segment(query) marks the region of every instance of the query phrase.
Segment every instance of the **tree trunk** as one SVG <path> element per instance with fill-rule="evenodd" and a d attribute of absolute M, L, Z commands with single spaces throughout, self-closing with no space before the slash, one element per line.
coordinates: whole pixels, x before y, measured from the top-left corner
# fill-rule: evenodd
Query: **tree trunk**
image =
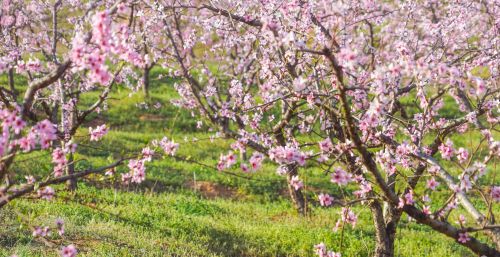
<path fill-rule="evenodd" d="M 68 164 L 66 167 L 66 175 L 70 175 L 75 173 L 74 160 L 74 156 L 72 152 L 70 151 L 68 155 Z M 74 108 L 73 109 L 69 114 L 70 117 L 68 117 L 69 121 L 67 131 L 70 131 L 76 122 L 77 114 L 77 110 L 78 109 Z M 75 178 L 71 178 L 73 179 L 69 179 L 66 183 L 67 190 L 71 191 L 75 191 L 77 188 L 77 179 Z M 65 138 L 65 144 L 67 144 L 71 142 L 71 137 L 74 135 L 72 134 L 68 135 L 64 135 L 68 137 L 69 138 Z M 69 147 L 71 146 L 67 146 L 65 147 Z"/>
<path fill-rule="evenodd" d="M 15 87 L 14 74 L 14 69 L 12 68 L 10 68 L 8 72 L 9 84 L 10 90 L 14 99 L 15 100 L 16 100 L 18 93 Z"/>
<path fill-rule="evenodd" d="M 74 172 L 74 165 L 73 161 L 74 161 L 73 153 L 69 153 L 68 160 L 68 164 L 66 168 L 66 174 L 69 175 L 73 174 Z M 74 178 L 68 180 L 66 186 L 68 191 L 75 191 L 77 188 L 77 182 L 76 178 Z"/>
<path fill-rule="evenodd" d="M 151 66 L 148 66 L 146 63 L 146 66 L 143 71 L 143 79 L 142 77 L 143 82 L 142 89 L 145 96 L 145 97 L 149 97 L 149 86 L 150 82 L 149 78 L 150 76 L 150 72 Z"/>
<path fill-rule="evenodd" d="M 377 257 L 394 257 L 394 244 L 396 231 L 397 220 L 392 220 L 386 225 L 386 219 L 384 219 L 384 212 L 379 201 L 372 201 L 370 204 L 370 208 L 372 213 L 374 222 L 376 239 L 376 246 L 374 256 Z"/>
<path fill-rule="evenodd" d="M 288 188 L 291 199 L 295 206 L 299 214 L 304 215 L 307 213 L 307 208 L 304 195 L 303 194 L 301 189 L 296 190 L 290 182 L 291 182 L 292 177 L 297 175 L 298 173 L 297 167 L 294 165 L 288 165 L 288 171 L 287 176 Z"/>

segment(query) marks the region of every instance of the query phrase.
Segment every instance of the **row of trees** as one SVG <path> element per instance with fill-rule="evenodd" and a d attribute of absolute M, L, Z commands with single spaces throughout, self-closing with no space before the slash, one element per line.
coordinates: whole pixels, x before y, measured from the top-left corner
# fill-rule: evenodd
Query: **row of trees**
<path fill-rule="evenodd" d="M 135 91 L 140 84 L 147 93 L 150 69 L 157 64 L 184 80 L 175 86 L 180 98 L 173 104 L 189 110 L 211 128 L 215 128 L 233 145 L 220 159 L 217 169 L 233 169 L 238 162 L 242 170 L 258 170 L 265 159 L 276 163 L 280 174 L 286 177 L 291 200 L 302 215 L 308 212 L 300 174 L 303 169 L 318 167 L 325 171 L 325 177 L 340 187 L 357 182 L 359 190 L 335 200 L 326 192 L 319 197 L 321 205 L 339 204 L 343 206 L 339 223 L 356 223 L 356 215 L 351 208 L 355 203 L 370 209 L 376 233 L 375 256 L 393 256 L 398 223 L 404 213 L 418 222 L 451 238 L 479 255 L 500 256 L 500 228 L 496 223 L 492 205 L 500 200 L 500 188 L 486 176 L 500 154 L 499 144 L 494 137 L 498 130 L 499 87 L 498 82 L 498 62 L 499 6 L 493 1 L 458 1 L 447 3 L 431 1 L 402 2 L 346 1 L 185 1 L 169 0 L 91 1 L 57 1 L 3 2 L 0 18 L 2 28 L 0 70 L 8 79 L 8 86 L 0 88 L 2 126 L 0 174 L 3 180 L 0 207 L 16 198 L 37 190 L 45 198 L 55 192 L 46 189 L 51 184 L 69 181 L 69 189 L 76 189 L 76 178 L 108 170 L 127 162 L 131 171 L 123 175 L 125 181 L 141 182 L 145 175 L 145 162 L 150 161 L 157 149 L 173 155 L 178 145 L 166 139 L 150 143 L 155 149 L 145 148 L 142 152 L 125 156 L 107 166 L 84 171 L 75 171 L 72 154 L 78 149 L 74 135 L 106 101 L 114 85 L 118 83 L 129 85 Z M 21 180 L 11 171 L 17 157 L 29 152 L 52 150 L 55 171 L 36 185 Z M 481 139 L 467 147 L 455 147 L 452 139 L 472 133 L 479 134 Z M 437 186 L 450 195 L 438 210 L 430 207 Z M 101 92 L 97 101 L 89 107 L 78 102 L 85 93 L 96 90 Z M 474 219 L 475 226 L 461 219 L 456 222 L 449 218 L 452 211 L 466 213 Z M 107 132 L 105 125 L 91 130 L 91 139 L 98 140 Z M 315 249 L 320 256 L 336 256 L 320 243 Z M 490 242 L 482 242 L 475 237 L 480 233 L 488 236 Z M 26 79 L 27 85 L 18 88 L 20 78 Z"/>

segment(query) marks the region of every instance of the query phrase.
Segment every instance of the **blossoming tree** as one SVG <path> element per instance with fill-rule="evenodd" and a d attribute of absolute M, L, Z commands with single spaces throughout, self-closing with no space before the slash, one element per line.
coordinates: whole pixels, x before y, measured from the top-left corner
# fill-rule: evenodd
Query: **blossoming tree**
<path fill-rule="evenodd" d="M 330 174 L 330 180 L 341 188 L 355 182 L 360 189 L 337 200 L 325 192 L 319 196 L 320 204 L 326 206 L 335 203 L 344 205 L 338 225 L 349 223 L 354 226 L 357 218 L 351 205 L 359 204 L 371 210 L 376 233 L 375 256 L 393 256 L 397 226 L 403 214 L 451 238 L 479 255 L 498 256 L 500 249 L 500 228 L 495 222 L 494 204 L 499 201 L 499 187 L 495 185 L 495 175 L 485 176 L 488 172 L 495 172 L 493 163 L 499 156 L 499 143 L 494 138 L 498 128 L 499 6 L 493 1 L 457 1 L 444 3 L 437 1 L 272 1 L 164 1 L 148 3 L 168 40 L 163 47 L 170 50 L 163 61 L 185 81 L 175 86 L 181 98 L 175 103 L 190 110 L 233 142 L 229 154 L 221 156 L 218 169 L 227 169 L 238 163 L 243 171 L 259 168 L 265 157 L 278 164 L 278 173 L 286 176 L 292 198 L 300 212 L 306 212 L 299 167 L 318 166 Z M 479 139 L 468 146 L 456 147 L 454 141 L 461 136 L 476 134 Z M 450 196 L 439 208 L 431 206 L 437 188 Z M 315 247 L 319 256 L 340 256 L 339 252 L 329 252 L 323 243 Z M 466 214 L 474 220 L 466 223 L 464 215 L 457 221 L 450 220 L 451 211 Z M 486 234 L 490 241 L 482 242 L 475 237 L 480 233 Z M 245 153 L 253 151 L 249 160 Z"/>
<path fill-rule="evenodd" d="M 75 132 L 105 104 L 114 83 L 132 84 L 134 78 L 147 86 L 149 69 L 156 64 L 172 70 L 172 74 L 184 78 L 183 82 L 176 85 L 180 98 L 175 104 L 189 110 L 233 143 L 227 153 L 220 157 L 217 169 L 222 170 L 237 167 L 245 172 L 258 170 L 266 159 L 278 164 L 277 172 L 286 177 L 291 198 L 300 214 L 308 212 L 300 170 L 314 166 L 323 169 L 331 182 L 342 188 L 354 185 L 359 188 L 351 194 L 340 197 L 324 192 L 318 196 L 321 206 L 342 205 L 338 226 L 355 225 L 358 220 L 353 205 L 365 206 L 371 210 L 376 238 L 375 256 L 393 256 L 397 226 L 403 214 L 449 237 L 479 255 L 500 256 L 500 227 L 495 222 L 495 205 L 500 199 L 500 189 L 493 173 L 500 152 L 497 140 L 499 96 L 498 77 L 499 5 L 494 1 L 343 1 L 323 0 L 313 1 L 291 0 L 210 1 L 148 0 L 120 1 L 4 1 L 1 6 L 0 73 L 8 78 L 8 85 L 0 87 L 1 124 L 0 149 L 0 207 L 16 198 L 36 191 L 41 199 L 51 199 L 55 192 L 49 185 L 70 181 L 69 188 L 74 190 L 77 178 L 105 171 L 127 162 L 131 171 L 122 175 L 124 183 L 139 183 L 145 179 L 145 162 L 151 161 L 157 148 L 172 156 L 179 145 L 165 138 L 152 142 L 149 147 L 106 166 L 75 172 L 72 154 L 78 150 Z M 18 157 L 34 151 L 51 151 L 54 171 L 41 181 L 36 171 L 23 182 L 11 171 Z M 102 124 L 89 129 L 90 140 L 98 142 L 110 129 Z M 85 106 L 79 100 L 89 91 L 99 91 L 100 95 L 93 105 Z M 314 247 L 319 256 L 341 256 L 339 252 L 329 251 L 323 243 Z M 458 145 L 457 137 L 474 135 L 479 138 L 467 146 Z M 77 250 L 71 245 L 62 249 L 63 256 L 74 256 Z M 450 197 L 444 202 L 436 202 L 436 189 Z M 43 236 L 46 228 L 36 228 L 36 235 Z M 451 220 L 451 212 L 461 213 L 457 220 Z M 478 233 L 488 236 L 486 241 L 478 240 Z M 133 68 L 146 74 L 141 80 Z M 20 86 L 20 78 L 28 82 Z M 61 223 L 56 228 L 63 231 Z"/>
<path fill-rule="evenodd" d="M 109 94 L 115 84 L 119 83 L 130 85 L 134 90 L 133 81 L 137 76 L 133 68 L 143 68 L 150 65 L 137 50 L 141 42 L 136 36 L 133 24 L 136 18 L 130 4 L 125 1 L 13 1 L 2 1 L 0 12 L 0 22 L 2 34 L 0 48 L 0 75 L 7 77 L 8 85 L 0 85 L 0 177 L 1 181 L 0 194 L 0 207 L 19 197 L 33 193 L 37 194 L 40 199 L 51 200 L 56 193 L 51 185 L 69 182 L 68 188 L 73 191 L 76 187 L 76 179 L 97 173 L 103 173 L 128 162 L 129 172 L 121 175 L 125 183 L 141 183 L 145 178 L 145 163 L 152 160 L 156 148 L 164 148 L 167 154 L 173 154 L 178 146 L 165 138 L 160 141 L 155 141 L 141 152 L 128 154 L 107 165 L 80 171 L 75 170 L 73 154 L 78 151 L 78 141 L 74 136 L 82 125 L 94 118 L 95 114 L 103 110 Z M 34 152 L 48 152 L 52 154 L 53 170 L 48 176 L 45 172 L 33 170 L 24 178 L 15 173 L 14 167 L 19 159 Z M 108 131 L 108 127 L 104 124 L 88 129 L 90 141 L 99 141 Z M 83 96 L 96 91 L 100 93 L 95 102 L 89 105 L 80 102 Z M 48 233 L 49 227 L 34 227 L 32 235 L 44 238 Z M 62 256 L 75 256 L 77 251 L 73 244 L 63 248 L 61 252 Z M 56 222 L 60 236 L 64 232 L 62 221 Z"/>

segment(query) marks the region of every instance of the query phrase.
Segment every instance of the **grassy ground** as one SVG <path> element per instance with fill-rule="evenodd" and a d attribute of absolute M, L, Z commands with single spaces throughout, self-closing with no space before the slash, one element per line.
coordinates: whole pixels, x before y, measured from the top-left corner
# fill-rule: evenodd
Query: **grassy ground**
<path fill-rule="evenodd" d="M 333 232 L 332 228 L 339 217 L 339 207 L 319 208 L 315 201 L 317 192 L 328 192 L 334 195 L 342 195 L 341 189 L 331 184 L 322 172 L 313 168 L 308 168 L 302 171 L 312 208 L 311 214 L 306 218 L 296 215 L 287 197 L 285 180 L 275 174 L 275 167 L 266 163 L 263 170 L 243 178 L 218 172 L 196 164 L 166 158 L 148 165 L 147 181 L 139 186 L 120 186 L 117 178 L 94 176 L 79 182 L 78 191 L 74 194 L 61 190 L 52 202 L 34 200 L 29 198 L 16 200 L 0 211 L 0 257 L 16 253 L 20 256 L 57 256 L 59 246 L 74 243 L 83 256 L 313 256 L 313 245 L 323 241 L 335 251 L 341 251 L 344 256 L 369 256 L 374 247 L 374 233 L 370 213 L 363 208 L 355 208 L 360 220 L 356 228 L 346 227 L 343 231 Z M 111 126 L 111 131 L 104 139 L 104 143 L 93 144 L 83 139 L 87 129 L 79 132 L 80 143 L 76 169 L 80 170 L 108 163 L 119 155 L 139 149 L 152 139 L 167 136 L 181 143 L 179 154 L 211 165 L 215 164 L 220 153 L 228 150 L 228 143 L 221 140 L 208 141 L 209 135 L 196 131 L 196 120 L 188 113 L 171 106 L 169 102 L 173 94 L 171 87 L 166 87 L 172 81 L 154 81 L 148 110 L 139 106 L 145 101 L 139 93 L 130 97 L 127 89 L 116 89 L 109 104 L 110 109 L 102 115 L 98 115 L 92 125 L 104 122 Z M 438 233 L 409 221 L 404 217 L 399 228 L 396 249 L 396 256 L 472 256 L 471 252 Z M 66 233 L 64 238 L 53 236 L 57 243 L 56 247 L 49 247 L 31 236 L 30 225 L 52 225 L 58 216 L 66 222 Z M 36 170 L 38 174 L 50 173 L 52 169 L 49 153 L 37 153 L 20 157 L 21 161 L 15 167 L 15 172 L 21 176 L 29 171 Z M 477 135 L 471 134 L 455 140 L 458 145 L 472 144 Z M 446 194 L 438 192 L 436 205 L 445 200 Z M 150 107 L 158 101 L 164 105 L 159 109 Z M 491 183 L 494 176 L 483 178 Z M 93 97 L 87 97 L 84 102 L 91 102 Z"/>

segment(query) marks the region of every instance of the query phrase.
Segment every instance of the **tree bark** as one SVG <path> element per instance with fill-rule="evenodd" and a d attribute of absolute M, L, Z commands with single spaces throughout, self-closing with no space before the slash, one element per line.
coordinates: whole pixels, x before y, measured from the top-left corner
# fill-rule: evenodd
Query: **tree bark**
<path fill-rule="evenodd" d="M 149 97 L 149 90 L 150 78 L 149 80 L 150 74 L 151 66 L 146 65 L 146 66 L 143 71 L 143 76 L 142 80 L 143 82 L 142 89 L 145 96 L 145 97 Z"/>
<path fill-rule="evenodd" d="M 375 226 L 376 244 L 374 255 L 374 257 L 394 257 L 394 244 L 396 232 L 396 228 L 397 222 L 393 222 L 393 220 L 384 218 L 384 212 L 380 202 L 375 200 L 370 203 L 370 208 L 373 216 L 374 226 Z M 387 220 L 390 222 L 386 223 L 386 221 Z"/>
<path fill-rule="evenodd" d="M 74 161 L 73 153 L 69 153 L 68 158 L 68 164 L 66 168 L 66 173 L 67 175 L 71 175 L 75 173 L 74 170 L 74 165 L 73 161 Z M 77 180 L 76 178 L 72 178 L 67 181 L 66 186 L 69 191 L 75 191 L 77 188 Z"/>
<path fill-rule="evenodd" d="M 292 177 L 297 175 L 298 174 L 298 170 L 296 166 L 297 165 L 288 165 L 287 181 L 289 194 L 294 205 L 299 214 L 304 215 L 307 213 L 307 208 L 305 198 L 303 194 L 301 189 L 295 190 L 295 189 L 291 183 L 291 181 Z"/>

